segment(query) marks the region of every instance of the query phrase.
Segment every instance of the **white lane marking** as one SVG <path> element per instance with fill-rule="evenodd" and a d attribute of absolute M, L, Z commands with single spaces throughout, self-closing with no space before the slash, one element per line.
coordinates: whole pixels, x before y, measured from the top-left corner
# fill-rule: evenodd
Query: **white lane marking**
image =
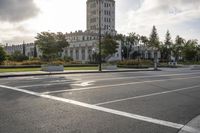
<path fill-rule="evenodd" d="M 0 86 L 0 87 L 5 88 L 16 91 L 22 92 L 28 94 L 30 94 L 36 96 L 53 100 L 67 103 L 71 104 L 76 105 L 87 108 L 104 112 L 121 116 L 138 120 L 155 124 L 169 127 L 177 129 L 180 129 L 185 126 L 184 125 L 167 121 L 156 119 L 139 115 L 116 110 L 103 107 L 98 106 L 85 103 L 69 99 L 62 98 L 54 96 L 48 95 L 42 95 L 39 93 L 34 92 L 21 89 L 14 87 L 7 86 L 1 85 Z"/>
<path fill-rule="evenodd" d="M 51 83 L 57 83 L 64 82 L 73 81 L 71 80 L 54 80 L 52 81 L 48 81 Z"/>
<path fill-rule="evenodd" d="M 196 74 L 200 74 L 200 73 L 188 73 L 186 74 L 170 74 L 162 75 L 148 76 L 143 76 L 129 77 L 125 77 L 111 78 L 97 79 L 94 80 L 97 81 L 104 81 L 113 80 L 126 79 L 130 79 L 143 78 L 158 77 L 163 77 L 167 76 L 165 77 L 174 76 L 189 75 Z M 22 88 L 35 87 L 44 86 L 59 85 L 66 84 L 62 82 L 58 83 L 60 82 L 56 83 L 52 83 L 44 84 L 31 85 L 21 86 L 17 86 L 18 88 Z M 70 83 L 72 82 L 67 82 Z M 80 84 L 79 86 L 81 86 Z"/>
<path fill-rule="evenodd" d="M 199 78 L 200 76 L 195 76 L 197 77 L 182 78 L 165 79 L 157 80 L 150 80 L 137 82 L 133 82 L 118 84 L 109 85 L 97 86 L 90 87 L 80 88 L 74 89 L 62 90 L 52 91 L 42 93 L 44 94 L 50 94 L 59 93 L 66 92 L 79 91 L 88 90 L 101 88 L 105 88 L 110 89 L 106 87 L 110 87 L 123 86 L 137 84 L 145 83 L 160 82 L 175 80 L 179 80 L 190 79 Z"/>
<path fill-rule="evenodd" d="M 34 87 L 47 86 L 56 85 L 60 85 L 68 83 L 75 83 L 73 81 L 69 82 L 71 81 L 67 82 L 55 83 L 39 84 L 30 85 L 22 86 L 17 86 L 17 88 L 25 88 Z"/>
<path fill-rule="evenodd" d="M 86 86 L 91 86 L 94 81 L 87 81 L 85 82 L 80 83 L 78 84 L 72 84 L 72 85 L 85 87 Z"/>
<path fill-rule="evenodd" d="M 200 87 L 199 84 L 198 86 L 194 86 L 183 88 L 173 90 L 160 92 L 150 94 L 138 96 L 132 97 L 121 99 L 114 100 L 100 103 L 94 104 L 95 105 L 103 105 L 113 103 L 125 101 L 130 100 L 142 98 L 154 96 L 159 95 L 171 93 L 181 91 L 192 89 Z"/>
<path fill-rule="evenodd" d="M 157 75 L 151 76 L 153 75 L 149 76 L 137 76 L 131 77 L 133 76 L 129 77 L 124 77 L 110 78 L 97 79 L 94 81 L 102 81 L 111 80 L 126 79 L 131 79 L 144 78 L 148 78 L 159 77 L 163 77 L 176 76 L 191 75 L 196 74 L 200 74 L 200 73 L 189 73 L 185 74 L 169 74 L 161 75 Z"/>

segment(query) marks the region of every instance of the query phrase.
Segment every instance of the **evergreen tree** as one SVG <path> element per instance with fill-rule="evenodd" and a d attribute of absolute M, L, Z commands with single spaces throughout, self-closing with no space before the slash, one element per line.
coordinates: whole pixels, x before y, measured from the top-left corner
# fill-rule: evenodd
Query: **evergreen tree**
<path fill-rule="evenodd" d="M 175 40 L 175 42 L 172 48 L 173 53 L 173 57 L 174 56 L 176 61 L 179 61 L 179 57 L 181 56 L 183 47 L 184 47 L 185 40 L 181 37 L 178 35 Z"/>
<path fill-rule="evenodd" d="M 157 50 L 160 48 L 160 43 L 159 38 L 156 27 L 154 25 L 153 28 L 149 38 L 149 47 L 150 47 Z"/>
<path fill-rule="evenodd" d="M 173 45 L 171 38 L 171 36 L 169 30 L 167 30 L 166 37 L 165 38 L 164 45 L 162 53 L 164 55 L 164 59 L 167 59 L 169 62 L 171 58 L 172 44 Z"/>
<path fill-rule="evenodd" d="M 0 46 L 0 64 L 2 64 L 6 59 L 6 53 L 3 48 L 3 47 Z"/>
<path fill-rule="evenodd" d="M 157 30 L 155 26 L 153 26 L 153 28 L 149 38 L 149 45 L 148 46 L 152 48 L 154 51 L 154 70 L 157 70 L 158 56 L 158 51 L 160 47 L 160 43 L 159 38 L 157 32 Z"/>

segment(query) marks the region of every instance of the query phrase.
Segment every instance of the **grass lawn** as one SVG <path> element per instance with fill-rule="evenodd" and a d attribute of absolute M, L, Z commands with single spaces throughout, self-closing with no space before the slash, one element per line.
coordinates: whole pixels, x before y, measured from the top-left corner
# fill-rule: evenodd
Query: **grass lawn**
<path fill-rule="evenodd" d="M 98 67 L 65 67 L 65 70 L 98 70 Z"/>
<path fill-rule="evenodd" d="M 40 68 L 0 68 L 0 73 L 11 72 L 27 72 L 36 71 L 40 71 Z"/>
<path fill-rule="evenodd" d="M 0 68 L 0 73 L 11 72 L 26 72 L 39 71 L 42 69 L 40 68 L 5 68 L 7 69 L 3 68 Z M 99 68 L 97 67 L 65 67 L 65 70 L 96 70 Z"/>

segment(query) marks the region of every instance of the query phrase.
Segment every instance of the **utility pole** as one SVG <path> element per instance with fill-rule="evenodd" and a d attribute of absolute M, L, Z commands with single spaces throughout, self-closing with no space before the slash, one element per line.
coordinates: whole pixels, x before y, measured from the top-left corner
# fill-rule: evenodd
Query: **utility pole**
<path fill-rule="evenodd" d="M 103 0 L 99 0 L 99 69 L 100 73 L 102 70 L 102 66 L 100 65 L 102 65 L 102 61 L 101 50 L 101 3 L 102 5 L 101 1 Z"/>

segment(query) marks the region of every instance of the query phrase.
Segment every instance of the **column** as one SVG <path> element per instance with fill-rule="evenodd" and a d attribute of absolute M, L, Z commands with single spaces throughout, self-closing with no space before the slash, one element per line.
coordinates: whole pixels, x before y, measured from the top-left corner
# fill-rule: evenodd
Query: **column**
<path fill-rule="evenodd" d="M 85 50 L 85 60 L 88 61 L 89 61 L 89 57 L 88 48 L 86 45 Z"/>

